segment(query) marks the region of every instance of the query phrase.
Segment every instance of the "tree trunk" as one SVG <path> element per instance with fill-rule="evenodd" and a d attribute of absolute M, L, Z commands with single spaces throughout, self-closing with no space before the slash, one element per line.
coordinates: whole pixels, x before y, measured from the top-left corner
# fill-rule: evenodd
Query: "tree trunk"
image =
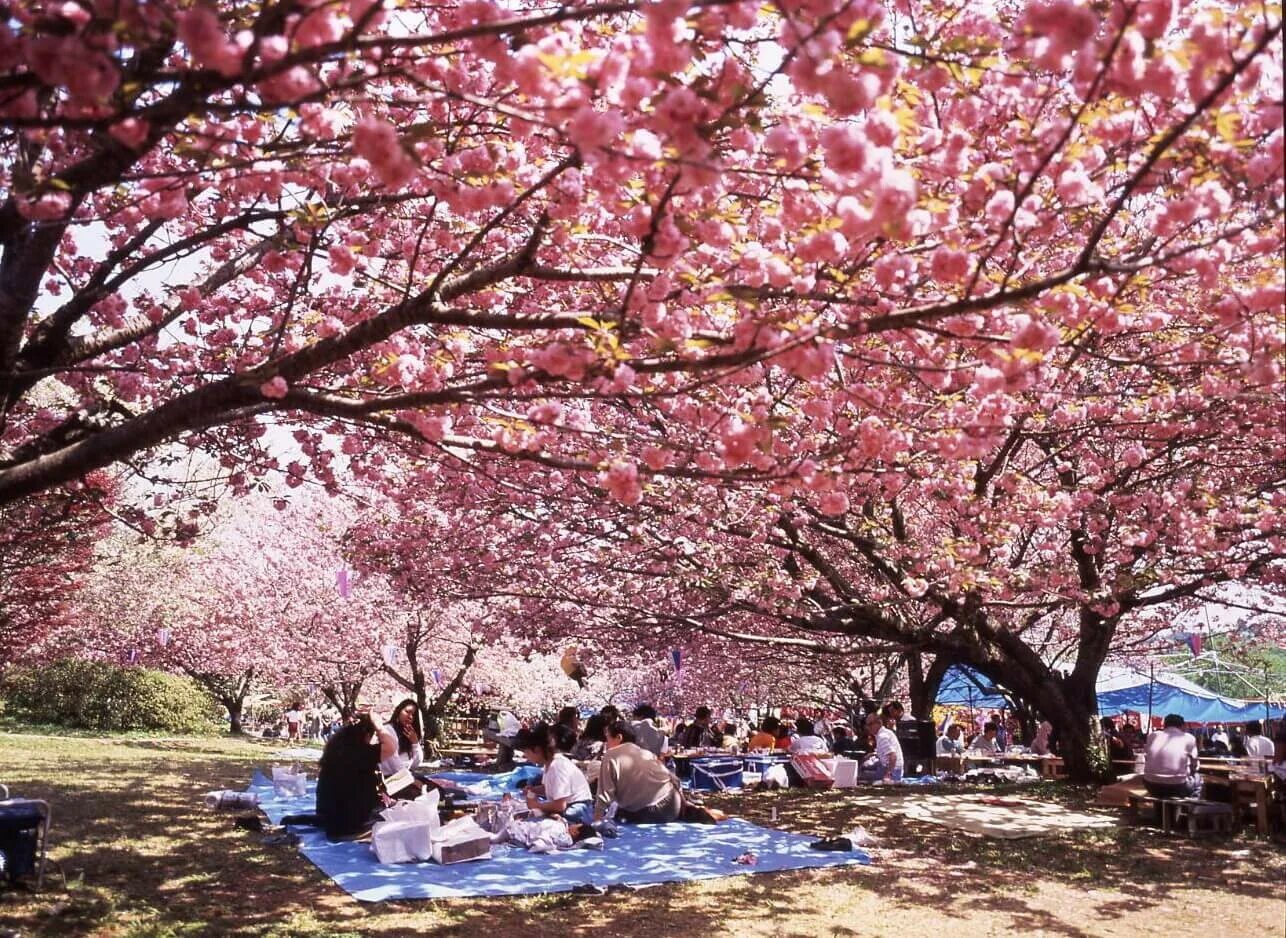
<path fill-rule="evenodd" d="M 244 735 L 244 729 L 242 723 L 242 717 L 244 698 L 232 698 L 228 697 L 221 700 L 228 712 L 229 718 L 229 734 L 236 736 Z"/>

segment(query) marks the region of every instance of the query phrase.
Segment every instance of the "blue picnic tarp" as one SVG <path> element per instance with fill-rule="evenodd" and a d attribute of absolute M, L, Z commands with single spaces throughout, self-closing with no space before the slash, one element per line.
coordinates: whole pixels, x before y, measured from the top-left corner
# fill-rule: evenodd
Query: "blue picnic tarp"
<path fill-rule="evenodd" d="M 395 900 L 524 895 L 570 891 L 586 884 L 602 887 L 651 885 L 752 873 L 870 863 L 870 857 L 862 851 L 822 852 L 807 847 L 813 838 L 762 828 L 738 818 L 715 824 L 620 825 L 620 837 L 606 840 L 603 850 L 576 849 L 552 854 L 532 854 L 523 848 L 506 845 L 494 846 L 493 859 L 442 866 L 434 863 L 378 864 L 369 843 L 352 842 L 330 843 L 319 830 L 297 827 L 303 854 L 356 900 L 370 902 Z M 277 824 L 284 815 L 310 813 L 314 803 L 314 782 L 304 796 L 277 796 L 271 781 L 257 772 L 249 790 L 259 795 L 261 809 Z M 754 865 L 736 863 L 736 858 L 748 852 L 757 857 Z"/>

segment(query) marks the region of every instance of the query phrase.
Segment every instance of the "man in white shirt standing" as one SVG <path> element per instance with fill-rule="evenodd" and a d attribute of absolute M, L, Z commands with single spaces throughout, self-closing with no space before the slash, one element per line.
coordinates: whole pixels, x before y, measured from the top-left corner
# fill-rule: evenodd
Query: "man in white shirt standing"
<path fill-rule="evenodd" d="M 1186 731 L 1184 718 L 1177 713 L 1165 716 L 1163 729 L 1148 736 L 1144 752 L 1144 784 L 1150 795 L 1161 798 L 1198 797 L 1201 792 L 1201 780 L 1197 771 L 1199 766 L 1197 741 L 1194 736 Z"/>
<path fill-rule="evenodd" d="M 876 752 L 874 756 L 868 758 L 861 768 L 861 777 L 868 781 L 889 781 L 896 782 L 902 779 L 905 764 L 900 743 L 894 731 L 884 725 L 880 715 L 874 713 L 867 716 L 866 726 L 867 732 L 875 737 Z"/>

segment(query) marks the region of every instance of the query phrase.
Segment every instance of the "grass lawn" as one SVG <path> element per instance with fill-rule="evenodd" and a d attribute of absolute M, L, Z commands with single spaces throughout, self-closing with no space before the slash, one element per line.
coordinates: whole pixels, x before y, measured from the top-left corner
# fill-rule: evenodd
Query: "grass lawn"
<path fill-rule="evenodd" d="M 205 811 L 199 797 L 211 789 L 245 786 L 254 765 L 270 765 L 276 743 L 208 738 L 169 739 L 72 737 L 0 734 L 0 778 L 19 794 L 50 799 L 54 813 L 53 857 L 67 876 L 50 875 L 44 892 L 0 891 L 0 935 L 150 936 L 225 935 L 270 936 L 415 935 L 468 936 L 667 935 L 892 936 L 1057 935 L 1280 936 L 1286 919 L 1286 850 L 1246 831 L 1229 840 L 1191 842 L 1144 829 L 1123 828 L 1020 841 L 995 841 L 858 807 L 846 792 L 790 792 L 723 796 L 710 802 L 764 825 L 775 806 L 781 829 L 828 836 L 859 823 L 881 838 L 873 866 L 737 877 L 594 897 L 570 896 L 360 905 L 347 897 L 292 848 L 263 846 L 258 835 L 235 830 L 230 817 Z M 1090 794 L 1070 786 L 1044 786 L 1023 793 L 1082 807 Z"/>

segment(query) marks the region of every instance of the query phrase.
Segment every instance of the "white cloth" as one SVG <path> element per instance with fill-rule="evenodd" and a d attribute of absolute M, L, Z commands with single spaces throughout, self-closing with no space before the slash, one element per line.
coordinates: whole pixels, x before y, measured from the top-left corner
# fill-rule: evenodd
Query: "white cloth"
<path fill-rule="evenodd" d="M 564 754 L 558 752 L 545 768 L 542 779 L 546 800 L 555 800 L 566 798 L 569 804 L 591 801 L 593 797 L 588 783 L 583 772 Z"/>
<path fill-rule="evenodd" d="M 297 725 L 302 722 L 303 716 L 301 712 L 295 709 L 291 709 L 284 714 L 284 718 L 287 723 Z"/>
<path fill-rule="evenodd" d="M 566 821 L 560 817 L 543 817 L 530 819 L 510 819 L 501 833 L 494 839 L 526 847 L 533 853 L 551 853 L 557 850 L 570 848 L 574 845 Z"/>
<path fill-rule="evenodd" d="M 886 727 L 881 727 L 876 736 L 876 755 L 880 764 L 886 772 L 890 771 L 895 768 L 904 768 L 904 760 L 901 745 L 894 731 Z"/>
<path fill-rule="evenodd" d="M 1272 760 L 1275 754 L 1275 748 L 1272 740 L 1262 735 L 1248 737 L 1245 741 L 1246 752 L 1248 758 L 1255 758 Z"/>
<path fill-rule="evenodd" d="M 1147 740 L 1144 752 L 1144 779 L 1160 784 L 1181 784 L 1187 781 L 1197 763 L 1198 747 L 1195 737 L 1181 728 L 1169 727 L 1162 730 L 1151 733 Z"/>
<path fill-rule="evenodd" d="M 793 755 L 814 754 L 829 754 L 829 749 L 824 739 L 815 735 L 799 736 L 792 740 L 788 751 Z"/>
<path fill-rule="evenodd" d="M 1230 739 L 1228 735 L 1224 730 L 1221 729 L 1214 732 L 1211 737 L 1211 743 L 1221 743 L 1225 746 L 1230 746 Z"/>

